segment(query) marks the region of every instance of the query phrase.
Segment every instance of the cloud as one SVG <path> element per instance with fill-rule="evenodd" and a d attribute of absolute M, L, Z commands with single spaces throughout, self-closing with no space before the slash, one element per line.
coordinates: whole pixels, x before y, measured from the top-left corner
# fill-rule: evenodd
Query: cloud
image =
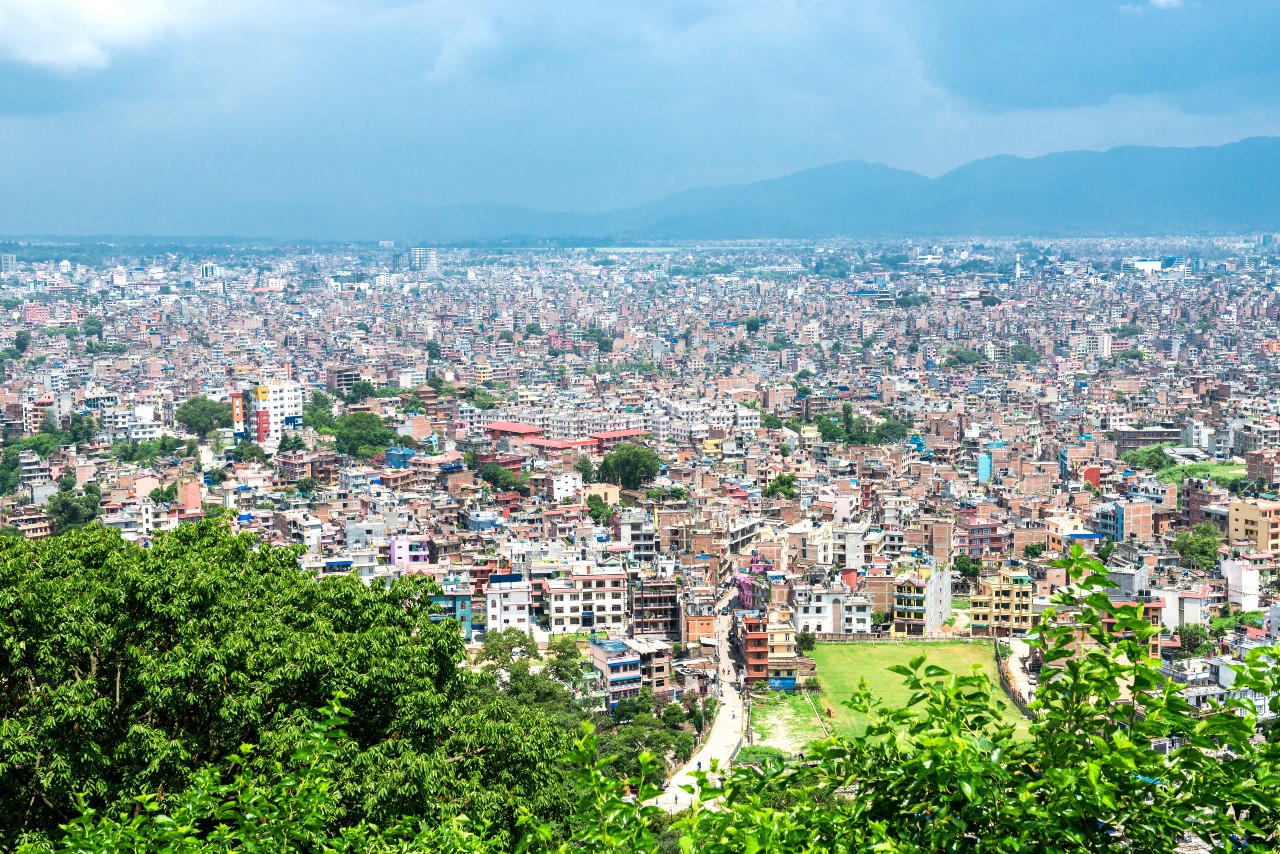
<path fill-rule="evenodd" d="M 199 27 L 238 3 L 219 3 L 214 0 L 0 0 L 0 57 L 22 64 L 64 71 L 107 68 L 117 51 L 144 47 L 166 36 Z"/>

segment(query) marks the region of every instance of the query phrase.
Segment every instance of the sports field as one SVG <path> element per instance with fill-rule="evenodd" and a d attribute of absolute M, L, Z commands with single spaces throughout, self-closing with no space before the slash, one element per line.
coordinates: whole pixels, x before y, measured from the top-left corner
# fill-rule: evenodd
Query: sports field
<path fill-rule="evenodd" d="M 1184 465 L 1167 467 L 1156 474 L 1159 481 L 1166 483 L 1176 483 L 1181 481 L 1184 477 L 1211 478 L 1220 485 L 1235 477 L 1244 477 L 1248 470 L 1243 466 L 1233 463 L 1193 463 Z"/>
<path fill-rule="evenodd" d="M 865 679 L 871 692 L 891 706 L 904 706 L 910 693 L 903 683 L 903 677 L 885 669 L 894 664 L 908 664 L 915 656 L 926 655 L 926 663 L 937 665 L 957 674 L 968 674 L 974 664 L 981 665 L 991 680 L 998 699 L 1003 699 L 1007 706 L 1006 717 L 1010 722 L 1023 722 L 1019 730 L 1026 731 L 1025 720 L 1003 693 L 999 686 L 993 648 L 988 642 L 900 642 L 870 643 L 818 644 L 812 654 L 817 666 L 817 676 L 822 689 L 822 704 L 832 710 L 828 719 L 834 731 L 842 735 L 856 735 L 865 728 L 865 718 L 843 705 L 857 689 L 861 679 Z"/>

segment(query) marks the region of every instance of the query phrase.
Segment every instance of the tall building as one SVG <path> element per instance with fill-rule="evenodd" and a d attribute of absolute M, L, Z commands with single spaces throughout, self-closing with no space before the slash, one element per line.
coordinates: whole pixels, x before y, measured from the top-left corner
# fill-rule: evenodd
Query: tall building
<path fill-rule="evenodd" d="M 434 249 L 421 248 L 415 247 L 410 250 L 410 269 L 428 272 L 438 272 L 438 251 Z"/>
<path fill-rule="evenodd" d="M 16 254 L 0 254 L 0 274 L 11 274 L 16 272 L 17 268 Z"/>

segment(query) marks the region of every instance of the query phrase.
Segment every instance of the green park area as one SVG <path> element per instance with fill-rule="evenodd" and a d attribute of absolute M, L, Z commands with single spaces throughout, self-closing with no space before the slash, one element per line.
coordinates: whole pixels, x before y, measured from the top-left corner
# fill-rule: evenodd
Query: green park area
<path fill-rule="evenodd" d="M 1246 473 L 1246 468 L 1235 463 L 1193 463 L 1166 467 L 1157 472 L 1157 479 L 1165 483 L 1176 483 L 1185 478 L 1210 478 L 1220 485 L 1225 485 L 1233 479 L 1244 477 Z"/>
<path fill-rule="evenodd" d="M 1024 732 L 1026 721 L 999 688 L 993 646 L 986 642 L 887 642 L 883 643 L 842 643 L 818 644 L 812 653 L 817 666 L 817 676 L 822 689 L 818 705 L 824 715 L 830 709 L 828 723 L 836 734 L 849 736 L 858 734 L 865 728 L 866 718 L 843 705 L 858 688 L 861 679 L 865 679 L 872 694 L 893 707 L 905 705 L 910 695 L 902 676 L 885 669 L 895 664 L 907 664 L 916 656 L 925 655 L 928 662 L 958 674 L 969 674 L 974 665 L 980 665 L 992 681 L 999 699 L 1004 699 L 1007 707 L 1005 714 L 1007 720 L 1020 724 Z"/>

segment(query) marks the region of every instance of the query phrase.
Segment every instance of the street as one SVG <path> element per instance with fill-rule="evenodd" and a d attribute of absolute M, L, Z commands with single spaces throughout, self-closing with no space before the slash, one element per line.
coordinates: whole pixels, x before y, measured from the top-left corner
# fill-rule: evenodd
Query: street
<path fill-rule="evenodd" d="M 683 790 L 684 786 L 694 787 L 693 774 L 700 769 L 709 772 L 713 760 L 718 760 L 725 771 L 734 750 L 741 740 L 745 726 L 743 700 L 737 689 L 733 666 L 729 652 L 729 632 L 732 616 L 718 616 L 716 622 L 716 641 L 719 663 L 720 705 L 708 736 L 701 747 L 690 759 L 688 763 L 673 774 L 665 791 L 651 802 L 669 812 L 676 812 L 689 806 L 694 798 Z M 732 590 L 717 605 L 717 611 L 733 599 Z"/>

